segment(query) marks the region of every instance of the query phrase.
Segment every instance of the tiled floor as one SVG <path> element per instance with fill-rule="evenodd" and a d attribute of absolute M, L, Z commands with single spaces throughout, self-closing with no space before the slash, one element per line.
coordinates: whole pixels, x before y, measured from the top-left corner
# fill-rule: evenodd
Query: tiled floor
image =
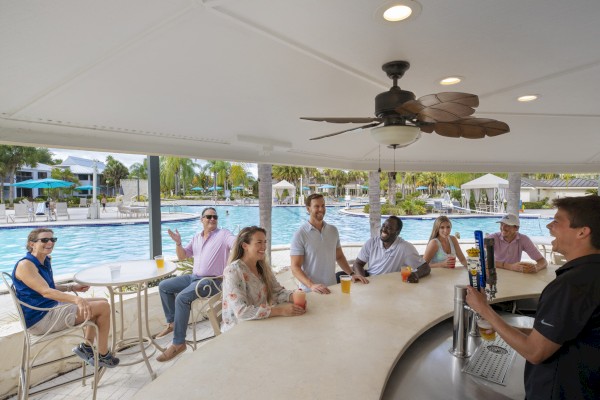
<path fill-rule="evenodd" d="M 142 387 L 151 382 L 151 378 L 145 363 L 141 362 L 130 366 L 119 366 L 115 368 L 106 370 L 98 386 L 97 395 L 97 400 L 110 399 L 126 400 L 133 397 Z M 92 399 L 92 393 L 90 382 L 84 387 L 80 381 L 53 389 L 45 393 L 32 397 L 41 400 L 55 400 L 72 399 L 83 400 Z M 181 358 L 180 356 L 168 362 L 163 363 L 157 362 L 156 357 L 161 353 L 157 352 L 151 358 L 151 366 L 158 376 Z M 208 320 L 204 320 L 196 325 L 197 339 L 209 338 L 214 334 Z M 61 381 L 65 381 L 81 375 L 81 368 L 71 372 L 39 386 L 40 388 L 44 385 L 53 385 Z M 156 340 L 161 346 L 166 347 L 170 344 L 173 334 Z M 202 351 L 202 346 L 211 340 L 206 340 L 199 343 L 197 351 Z M 188 330 L 188 339 L 192 338 L 191 326 Z M 188 346 L 185 355 L 193 350 Z M 126 362 L 126 358 L 122 356 L 122 362 Z M 32 392 L 38 389 L 33 387 Z M 17 397 L 13 396 L 11 400 Z"/>

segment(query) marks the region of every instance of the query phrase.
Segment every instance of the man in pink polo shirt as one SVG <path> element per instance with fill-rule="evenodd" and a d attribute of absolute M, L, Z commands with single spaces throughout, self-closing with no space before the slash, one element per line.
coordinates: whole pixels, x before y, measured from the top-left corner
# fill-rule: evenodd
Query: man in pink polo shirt
<path fill-rule="evenodd" d="M 213 281 L 204 278 L 222 276 L 229 257 L 230 250 L 235 240 L 235 236 L 228 230 L 218 228 L 218 216 L 215 208 L 209 207 L 203 210 L 201 219 L 203 226 L 203 230 L 195 235 L 189 243 L 184 247 L 179 232 L 168 230 L 168 234 L 176 242 L 176 251 L 179 261 L 193 256 L 194 261 L 192 274 L 186 274 L 177 276 L 161 281 L 159 285 L 159 293 L 168 326 L 155 337 L 162 337 L 174 331 L 173 344 L 167 348 L 164 353 L 157 357 L 157 361 L 164 362 L 172 359 L 186 350 L 185 338 L 192 301 L 198 298 L 196 291 L 197 286 L 202 297 L 208 297 L 217 293 L 220 289 L 220 280 Z"/>
<path fill-rule="evenodd" d="M 489 235 L 494 241 L 494 252 L 496 267 L 519 272 L 528 273 L 535 273 L 547 267 L 547 262 L 533 243 L 530 238 L 525 235 L 518 232 L 520 223 L 519 218 L 513 214 L 507 214 L 501 220 L 497 221 L 500 225 L 500 232 Z M 535 260 L 535 264 L 521 261 L 522 252 L 526 252 L 532 260 Z"/>

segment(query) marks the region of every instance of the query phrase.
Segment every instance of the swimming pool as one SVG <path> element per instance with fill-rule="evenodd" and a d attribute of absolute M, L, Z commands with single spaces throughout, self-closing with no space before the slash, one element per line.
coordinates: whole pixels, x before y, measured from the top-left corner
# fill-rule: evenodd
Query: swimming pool
<path fill-rule="evenodd" d="M 59 239 L 53 253 L 53 267 L 55 275 L 71 274 L 81 269 L 101 262 L 118 261 L 149 258 L 149 231 L 148 224 L 126 224 L 124 225 L 93 225 L 53 227 L 55 234 Z M 294 233 L 307 219 L 305 207 L 275 207 L 272 212 L 272 245 L 289 244 Z M 325 220 L 338 228 L 342 243 L 363 243 L 370 237 L 369 218 L 345 215 L 339 212 L 341 207 L 328 207 Z M 26 239 L 31 228 L 20 228 L 0 229 L 0 271 L 11 272 L 16 261 L 24 256 Z M 219 225 L 237 233 L 241 227 L 259 224 L 259 208 L 255 207 L 216 206 L 219 216 Z M 167 229 L 178 229 L 185 244 L 200 229 L 200 218 L 176 222 L 162 222 L 163 254 L 175 254 L 175 244 L 166 233 Z M 473 231 L 478 229 L 490 233 L 498 230 L 497 217 L 482 217 L 478 218 L 453 218 L 453 232 L 460 232 L 463 239 L 473 238 Z M 431 219 L 403 219 L 404 225 L 401 235 L 405 240 L 428 240 L 433 223 Z M 545 227 L 550 219 L 522 218 L 520 232 L 536 236 L 547 236 L 548 232 Z M 199 215 L 206 206 L 184 206 L 183 212 Z"/>

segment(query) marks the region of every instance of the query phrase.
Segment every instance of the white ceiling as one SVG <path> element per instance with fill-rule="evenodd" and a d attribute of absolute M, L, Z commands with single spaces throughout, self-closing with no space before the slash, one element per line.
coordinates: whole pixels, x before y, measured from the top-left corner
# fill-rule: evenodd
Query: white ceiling
<path fill-rule="evenodd" d="M 395 152 L 396 170 L 543 172 L 600 172 L 600 0 L 509 0 L 421 0 L 422 12 L 416 19 L 392 25 L 373 16 L 381 1 L 351 0 L 88 0 L 22 1 L 0 0 L 0 143 L 132 153 L 369 170 L 377 169 L 379 148 L 367 131 L 357 131 L 313 142 L 307 139 L 352 126 L 302 121 L 299 116 L 374 117 L 374 96 L 392 86 L 380 65 L 393 60 L 408 60 L 412 67 L 398 83 L 418 96 L 449 90 L 479 94 L 480 104 L 475 116 L 498 119 L 509 123 L 511 133 L 481 140 L 455 139 L 425 133 L 417 143 Z M 465 82 L 447 89 L 436 82 L 448 75 L 464 75 Z M 381 146 L 382 169 L 393 169 L 394 151 Z M 536 102 L 518 103 L 517 96 L 535 93 L 541 96 Z"/>

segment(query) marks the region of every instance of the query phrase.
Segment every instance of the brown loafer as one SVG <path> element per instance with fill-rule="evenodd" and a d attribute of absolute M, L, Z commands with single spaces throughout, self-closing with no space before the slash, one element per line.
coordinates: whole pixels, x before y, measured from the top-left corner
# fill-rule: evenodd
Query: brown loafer
<path fill-rule="evenodd" d="M 154 336 L 154 338 L 160 338 L 165 336 L 172 332 L 173 332 L 174 328 L 173 325 L 169 324 L 168 324 L 166 328 L 162 331 Z"/>
<path fill-rule="evenodd" d="M 186 347 L 185 343 L 183 346 L 177 347 L 174 345 L 169 346 L 165 351 L 165 352 L 157 357 L 157 361 L 160 362 L 166 362 L 171 360 L 180 354 L 186 351 Z"/>

